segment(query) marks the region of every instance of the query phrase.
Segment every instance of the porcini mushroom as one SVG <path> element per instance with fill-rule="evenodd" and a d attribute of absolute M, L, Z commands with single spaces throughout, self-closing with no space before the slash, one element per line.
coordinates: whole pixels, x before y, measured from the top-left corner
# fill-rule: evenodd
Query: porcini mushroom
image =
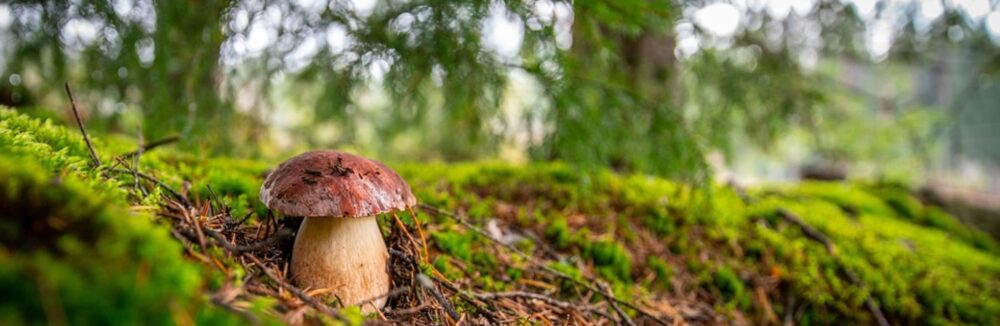
<path fill-rule="evenodd" d="M 376 219 L 377 215 L 405 210 L 413 206 L 416 201 L 407 183 L 391 169 L 379 162 L 351 154 L 329 150 L 321 150 L 301 154 L 284 162 L 268 175 L 260 192 L 260 199 L 269 208 L 286 216 L 305 217 L 295 238 L 291 261 L 292 281 L 300 286 L 313 289 L 328 288 L 345 306 L 355 304 L 384 295 L 390 290 L 390 278 L 387 268 L 388 253 Z M 360 308 L 367 313 L 381 309 L 387 299 L 381 296 Z"/>

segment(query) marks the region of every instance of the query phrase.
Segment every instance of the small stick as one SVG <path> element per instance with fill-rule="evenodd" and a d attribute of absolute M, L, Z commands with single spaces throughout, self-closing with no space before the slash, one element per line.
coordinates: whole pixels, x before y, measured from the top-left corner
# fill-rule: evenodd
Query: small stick
<path fill-rule="evenodd" d="M 425 263 L 429 256 L 429 251 L 428 251 L 426 239 L 423 232 L 420 221 L 417 218 L 417 216 L 411 206 L 408 210 L 415 225 L 419 237 L 421 241 L 423 252 L 425 259 Z"/>
<path fill-rule="evenodd" d="M 280 287 L 293 293 L 297 297 L 308 305 L 317 310 L 326 314 L 335 319 L 343 320 L 347 321 L 337 311 L 332 309 L 328 306 L 317 301 L 298 288 L 276 277 L 256 256 L 244 254 L 243 256 L 251 260 L 263 273 Z"/>
<path fill-rule="evenodd" d="M 415 314 L 419 313 L 426 309 L 432 307 L 425 303 L 412 308 L 403 309 L 399 310 L 394 310 L 386 312 L 386 314 L 396 316 L 403 316 Z"/>
<path fill-rule="evenodd" d="M 398 216 L 397 214 L 393 213 L 392 215 L 398 225 L 400 229 L 403 233 L 408 239 L 416 252 L 415 253 L 419 253 L 420 249 L 416 241 L 408 231 L 405 225 Z M 422 257 L 423 262 L 427 262 L 428 257 Z"/>
<path fill-rule="evenodd" d="M 360 301 L 354 304 L 357 306 L 362 307 L 366 304 L 368 304 L 380 299 L 392 297 L 410 290 L 412 289 L 408 286 L 398 287 L 399 288 L 392 289 L 385 293 L 366 299 Z"/>
<path fill-rule="evenodd" d="M 148 195 L 147 191 L 140 182 L 138 174 L 140 161 L 141 159 L 143 144 L 144 141 L 142 132 L 141 121 L 137 126 L 137 140 L 138 146 L 137 155 L 134 156 L 132 165 L 133 169 L 133 178 L 135 186 L 144 197 Z"/>
<path fill-rule="evenodd" d="M 190 201 L 172 188 L 156 178 L 140 172 L 135 172 L 139 177 L 147 180 L 154 183 L 167 191 L 178 200 L 187 207 L 190 207 L 191 205 Z M 109 171 L 118 173 L 129 174 L 129 175 L 133 174 L 133 171 L 124 170 L 120 169 L 111 169 L 107 171 Z"/>
<path fill-rule="evenodd" d="M 137 150 L 119 155 L 119 157 L 129 157 L 139 155 L 143 152 L 151 150 L 158 147 L 176 142 L 180 139 L 177 135 L 173 136 L 170 136 L 162 139 L 156 140 L 144 145 L 141 145 Z"/>
<path fill-rule="evenodd" d="M 582 309 L 596 314 L 613 321 L 617 321 L 614 317 L 601 310 L 573 303 L 563 301 L 541 294 L 522 291 L 511 291 L 509 292 L 483 293 L 476 293 L 475 296 L 482 300 L 492 300 L 500 298 L 518 298 L 538 300 L 559 308 L 569 311 Z"/>
<path fill-rule="evenodd" d="M 809 238 L 822 244 L 831 255 L 836 255 L 837 251 L 836 248 L 831 240 L 821 232 L 811 226 L 793 214 L 783 209 L 779 209 L 778 214 L 781 218 L 799 227 L 802 232 Z"/>
<path fill-rule="evenodd" d="M 191 219 L 190 223 L 194 226 L 195 234 L 197 238 L 197 243 L 204 249 L 206 246 L 206 244 L 203 231 L 199 221 L 198 222 L 198 217 L 191 217 Z"/>
<path fill-rule="evenodd" d="M 755 285 L 754 294 L 760 304 L 761 308 L 765 313 L 763 320 L 765 324 L 779 324 L 778 319 L 773 310 L 768 299 L 763 287 L 759 285 Z"/>
<path fill-rule="evenodd" d="M 500 324 L 499 317 L 494 314 L 484 305 L 478 302 L 476 302 L 476 298 L 467 294 L 459 289 L 453 285 L 444 280 L 439 276 L 435 276 L 439 284 L 440 284 L 449 290 L 455 293 L 462 299 L 467 302 L 471 304 L 488 319 L 495 324 Z"/>
<path fill-rule="evenodd" d="M 256 251 L 267 247 L 280 240 L 292 236 L 292 231 L 288 229 L 282 229 L 277 232 L 266 239 L 247 245 L 239 246 L 241 245 L 236 245 L 230 242 L 219 232 L 207 228 L 202 230 L 214 239 L 217 244 L 227 250 L 235 254 L 243 254 L 243 253 Z"/>
<path fill-rule="evenodd" d="M 80 116 L 78 112 L 75 100 L 71 91 L 70 86 L 68 82 L 63 85 L 65 85 L 65 90 L 70 100 L 72 110 L 81 133 L 89 150 L 92 161 L 95 167 L 99 167 L 101 164 L 100 160 L 97 154 L 85 129 Z"/>
<path fill-rule="evenodd" d="M 611 306 L 621 318 L 622 322 L 627 325 L 632 326 L 637 326 L 631 319 L 618 305 L 615 300 L 607 300 Z M 605 292 L 612 293 L 608 285 L 603 283 L 599 283 L 599 285 Z"/>
<path fill-rule="evenodd" d="M 437 288 L 432 280 L 427 276 L 422 273 L 416 275 L 417 280 L 421 286 L 427 289 L 431 292 L 433 297 L 443 306 L 452 320 L 457 321 L 461 319 L 460 315 L 456 312 L 451 304 L 441 293 Z"/>
<path fill-rule="evenodd" d="M 209 207 L 212 207 L 212 201 L 216 209 L 222 210 L 227 214 L 224 214 L 226 223 L 232 223 L 232 217 L 230 213 L 229 207 L 222 202 L 214 191 L 210 185 L 206 185 L 207 189 L 212 197 L 212 199 L 209 204 Z"/>
<path fill-rule="evenodd" d="M 255 211 L 251 210 L 237 223 L 237 225 L 241 225 L 245 223 L 253 214 L 254 212 Z"/>

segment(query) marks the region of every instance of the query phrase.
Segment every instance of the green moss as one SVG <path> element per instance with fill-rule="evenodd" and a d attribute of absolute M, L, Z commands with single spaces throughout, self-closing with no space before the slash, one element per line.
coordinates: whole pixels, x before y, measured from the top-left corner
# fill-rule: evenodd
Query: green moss
<path fill-rule="evenodd" d="M 599 273 L 606 277 L 617 281 L 626 282 L 631 282 L 631 258 L 628 253 L 619 243 L 606 240 L 592 242 L 586 252 L 595 266 Z"/>
<path fill-rule="evenodd" d="M 182 315 L 201 323 L 236 323 L 238 319 L 222 310 L 212 309 L 206 299 L 200 295 L 203 285 L 199 268 L 183 259 L 180 247 L 163 228 L 152 224 L 150 216 L 132 214 L 75 177 L 54 178 L 33 161 L 2 158 L 0 164 L 0 226 L 4 233 L 0 258 L 0 287 L 6 292 L 0 299 L 0 325 L 56 323 L 60 320 L 83 324 L 174 324 Z"/>
<path fill-rule="evenodd" d="M 676 272 L 675 269 L 662 259 L 651 255 L 647 260 L 647 267 L 653 271 L 655 277 L 651 282 L 651 286 L 657 289 L 668 291 L 672 290 L 672 285 L 671 280 Z"/>
<path fill-rule="evenodd" d="M 520 279 L 523 275 L 523 270 L 519 268 L 518 268 L 508 267 L 510 268 L 506 268 L 506 275 L 511 281 L 515 282 Z"/>
<path fill-rule="evenodd" d="M 471 248 L 473 243 L 475 240 L 475 235 L 470 233 L 454 231 L 452 232 L 433 232 L 432 235 L 433 243 L 444 252 L 464 261 L 469 261 L 472 256 Z"/>
<path fill-rule="evenodd" d="M 560 216 L 552 220 L 545 230 L 545 235 L 550 244 L 559 249 L 567 249 L 571 240 L 570 231 L 567 223 L 565 217 Z"/>
<path fill-rule="evenodd" d="M 823 200 L 810 199 L 789 201 L 772 199 L 760 205 L 787 209 L 834 240 L 838 250 L 838 256 L 829 255 L 821 245 L 806 237 L 795 227 L 773 229 L 759 225 L 755 230 L 775 251 L 777 258 L 785 263 L 796 291 L 815 304 L 817 310 L 831 309 L 845 315 L 863 308 L 864 298 L 871 294 L 889 314 L 907 320 L 923 320 L 943 311 L 943 307 L 950 307 L 947 319 L 967 323 L 991 323 L 1000 311 L 996 276 L 1000 274 L 1000 260 L 995 256 L 954 240 L 946 232 L 909 223 L 902 219 L 868 214 L 852 217 L 843 212 L 840 206 Z M 856 286 L 843 277 L 840 267 L 858 275 L 867 287 Z M 864 321 L 866 316 L 854 316 Z M 933 297 L 926 293 L 937 293 Z M 982 299 L 972 301 L 970 297 Z"/>
<path fill-rule="evenodd" d="M 552 262 L 547 266 L 573 279 L 580 281 L 584 280 L 583 276 L 583 272 L 568 262 L 564 261 L 560 261 L 556 262 Z M 572 296 L 576 294 L 575 290 L 576 286 L 573 282 L 563 279 L 559 279 L 558 281 L 560 292 L 563 296 Z"/>
<path fill-rule="evenodd" d="M 881 199 L 857 187 L 845 183 L 829 182 L 821 182 L 812 181 L 805 182 L 788 190 L 789 195 L 805 198 L 818 198 L 834 204 L 846 212 L 851 215 L 862 214 L 868 214 L 878 216 L 891 216 L 895 211 Z"/>
<path fill-rule="evenodd" d="M 449 259 L 451 257 L 444 255 L 438 255 L 432 263 L 437 270 L 450 279 L 456 279 L 462 276 L 461 272 L 451 263 Z"/>
<path fill-rule="evenodd" d="M 650 209 L 643 221 L 644 226 L 659 235 L 666 235 L 673 232 L 676 228 L 675 221 L 670 216 L 665 207 L 655 207 Z"/>
<path fill-rule="evenodd" d="M 913 197 L 908 189 L 899 184 L 881 184 L 862 188 L 882 199 L 887 205 L 893 209 L 897 216 L 909 219 L 920 219 L 924 211 L 924 206 L 918 199 Z"/>
<path fill-rule="evenodd" d="M 725 265 L 716 271 L 713 278 L 713 284 L 729 302 L 744 310 L 749 308 L 751 300 L 745 289 L 742 281 L 735 271 Z"/>
<path fill-rule="evenodd" d="M 337 322 L 342 325 L 347 325 L 358 326 L 363 325 L 365 320 L 365 316 L 361 311 L 360 307 L 356 306 L 351 306 L 340 309 L 339 312 L 343 318 L 343 320 Z"/>
<path fill-rule="evenodd" d="M 639 301 L 673 291 L 692 291 L 721 310 L 737 310 L 757 321 L 747 281 L 770 277 L 780 283 L 781 295 L 795 295 L 803 324 L 872 324 L 863 301 L 871 295 L 891 319 L 902 324 L 997 324 L 1000 313 L 1000 252 L 994 239 L 966 227 L 939 209 L 921 204 L 902 186 L 812 182 L 774 189 L 749 190 L 750 205 L 733 191 L 720 186 L 692 187 L 659 178 L 640 175 L 624 176 L 607 171 L 586 174 L 560 163 L 517 166 L 488 162 L 452 164 L 410 164 L 397 166 L 423 204 L 460 212 L 478 225 L 497 218 L 506 234 L 526 236 L 513 245 L 536 257 L 551 257 L 549 250 L 556 250 L 563 259 L 546 264 L 574 278 L 597 277 L 609 282 L 616 295 Z M 26 300 L 0 303 L 0 324 L 46 321 L 38 283 L 29 276 L 52 281 L 57 290 L 112 298 L 105 302 L 78 302 L 84 295 L 60 296 L 64 306 L 85 307 L 91 312 L 72 312 L 98 322 L 127 322 L 164 313 L 165 305 L 153 295 L 175 298 L 180 309 L 210 324 L 215 317 L 198 293 L 220 281 L 220 277 L 182 261 L 172 240 L 145 215 L 129 214 L 124 207 L 131 203 L 159 204 L 157 193 L 140 199 L 118 187 L 131 178 L 108 182 L 88 166 L 86 147 L 74 131 L 0 109 L 0 170 L 36 177 L 0 178 L 0 192 L 21 194 L 17 198 L 35 198 L 23 189 L 50 188 L 61 197 L 45 199 L 47 191 L 35 192 L 54 216 L 88 221 L 51 241 L 23 232 L 25 225 L 0 222 L 0 239 L 11 239 L 0 253 L 0 281 L 10 297 Z M 265 212 L 256 195 L 265 171 L 277 163 L 205 157 L 162 149 L 143 155 L 142 168 L 179 190 L 186 182 L 193 198 L 209 199 L 209 187 L 239 216 L 253 210 L 263 217 Z M 446 218 L 421 214 L 417 218 L 428 226 L 430 246 L 436 249 L 431 264 L 421 266 L 425 271 L 433 268 L 480 289 L 502 291 L 518 289 L 517 279 L 539 277 L 518 254 L 497 255 L 486 239 Z M 95 265 L 79 258 L 107 240 L 108 253 L 94 256 L 109 265 L 107 275 L 137 275 L 144 261 L 162 263 L 165 269 L 148 274 L 173 286 L 150 289 L 150 294 L 133 292 L 134 276 L 108 280 L 92 271 Z M 790 211 L 834 241 L 838 255 L 831 255 L 824 247 L 776 214 L 780 210 Z M 585 291 L 566 279 L 544 279 L 557 286 L 560 297 L 577 300 Z M 776 314 L 785 314 L 784 298 L 771 298 Z M 133 147 L 125 141 L 97 141 L 99 146 Z M 864 286 L 853 284 L 845 273 L 857 274 Z M 105 160 L 118 150 L 99 150 Z M 28 172 L 9 168 L 28 162 Z M 131 300 L 120 309 L 113 305 L 123 298 Z M 672 267 L 663 256 L 685 264 Z M 256 312 L 269 304 L 262 298 Z M 535 234 L 546 243 L 534 243 Z"/>

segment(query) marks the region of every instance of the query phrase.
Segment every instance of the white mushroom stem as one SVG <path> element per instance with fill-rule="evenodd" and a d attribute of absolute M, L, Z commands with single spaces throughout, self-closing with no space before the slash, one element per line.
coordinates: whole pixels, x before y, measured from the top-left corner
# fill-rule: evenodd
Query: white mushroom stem
<path fill-rule="evenodd" d="M 375 216 L 354 218 L 320 217 L 308 217 L 304 219 L 295 240 L 291 263 L 293 279 L 299 286 L 312 290 L 326 288 L 339 298 L 344 306 L 350 306 L 366 300 L 385 295 L 390 289 L 390 277 L 387 269 L 388 253 Z M 371 301 L 362 307 L 363 312 L 370 313 L 382 308 L 387 298 L 383 297 Z"/>

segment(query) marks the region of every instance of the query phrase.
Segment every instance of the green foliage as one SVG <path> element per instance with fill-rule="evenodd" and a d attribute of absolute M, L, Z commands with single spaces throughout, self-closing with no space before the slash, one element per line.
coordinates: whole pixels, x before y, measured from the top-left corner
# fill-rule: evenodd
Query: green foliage
<path fill-rule="evenodd" d="M 234 121 L 249 121 L 236 113 L 228 101 L 219 96 L 214 83 L 222 55 L 220 48 L 224 39 L 221 28 L 227 4 L 223 2 L 203 3 L 198 4 L 155 2 L 121 11 L 111 1 L 85 1 L 78 4 L 16 1 L 9 7 L 16 16 L 39 14 L 32 24 L 11 24 L 10 33 L 17 46 L 11 48 L 10 60 L 5 60 L 5 71 L 24 75 L 26 82 L 35 75 L 45 82 L 25 86 L 36 94 L 63 94 L 62 83 L 53 81 L 73 80 L 78 92 L 110 100 L 109 105 L 115 106 L 110 115 L 96 121 L 108 127 L 126 127 L 134 131 L 128 115 L 137 113 L 145 122 L 143 128 L 152 139 L 172 134 L 208 134 L 212 129 L 217 137 L 202 139 L 208 143 L 223 146 L 232 136 L 221 131 L 232 131 L 228 126 L 238 126 Z M 59 42 L 68 21 L 87 21 L 101 26 L 90 43 L 74 36 L 70 46 Z"/>
<path fill-rule="evenodd" d="M 986 85 L 997 69 L 996 43 L 979 19 L 965 19 L 963 7 L 945 1 L 945 14 L 931 22 L 904 4 L 889 3 L 879 7 L 897 17 L 888 58 L 875 59 L 860 46 L 871 30 L 883 27 L 881 20 L 861 16 L 848 1 L 826 0 L 787 20 L 761 6 L 745 8 L 733 34 L 720 37 L 691 20 L 691 13 L 707 5 L 707 1 L 624 0 L 614 1 L 374 1 L 370 7 L 342 5 L 337 2 L 152 2 L 120 7 L 116 1 L 45 2 L 17 0 L 4 7 L 10 17 L 33 17 L 11 20 L 4 47 L 5 58 L 0 92 L 47 102 L 62 96 L 61 80 L 73 81 L 83 102 L 93 104 L 91 125 L 103 130 L 144 130 L 148 140 L 179 133 L 186 148 L 215 152 L 270 153 L 275 144 L 263 136 L 274 130 L 287 136 L 300 148 L 356 146 L 384 158 L 464 160 L 496 157 L 511 149 L 535 160 L 560 160 L 591 172 L 606 168 L 704 182 L 710 180 L 704 154 L 717 150 L 726 154 L 749 143 L 767 149 L 792 131 L 806 135 L 812 155 L 827 160 L 856 159 L 870 165 L 890 163 L 884 174 L 901 178 L 926 168 L 945 120 L 937 110 L 909 102 L 946 102 L 882 97 L 883 89 L 872 91 L 839 78 L 852 68 L 835 67 L 842 62 L 886 75 L 911 75 L 918 70 L 906 66 L 905 73 L 883 72 L 909 64 L 923 67 L 941 57 L 967 52 L 977 71 L 956 70 L 956 76 L 974 76 L 969 85 Z M 498 40 L 491 30 L 499 20 L 512 30 Z M 268 124 L 277 115 L 285 117 L 279 127 Z M 228 146 L 249 139 L 258 146 Z M 501 49 L 494 43 L 516 43 L 516 48 Z"/>

